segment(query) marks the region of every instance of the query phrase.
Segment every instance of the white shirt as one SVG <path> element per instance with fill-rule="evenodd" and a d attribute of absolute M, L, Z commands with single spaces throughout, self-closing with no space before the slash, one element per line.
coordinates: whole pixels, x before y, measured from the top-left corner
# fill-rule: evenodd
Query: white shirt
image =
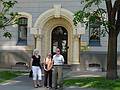
<path fill-rule="evenodd" d="M 53 57 L 54 65 L 63 65 L 64 61 L 64 57 L 61 55 L 57 55 L 56 53 Z"/>

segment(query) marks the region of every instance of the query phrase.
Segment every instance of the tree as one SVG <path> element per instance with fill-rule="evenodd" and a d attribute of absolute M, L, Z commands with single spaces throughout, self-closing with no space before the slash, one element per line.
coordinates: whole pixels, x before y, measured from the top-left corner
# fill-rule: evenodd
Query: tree
<path fill-rule="evenodd" d="M 16 12 L 12 12 L 11 10 L 13 7 L 17 2 L 18 1 L 8 0 L 0 0 L 0 30 L 5 30 L 6 27 L 9 26 L 16 24 L 17 24 L 18 21 L 17 16 L 18 18 L 18 13 Z M 6 31 L 3 36 L 10 38 L 12 37 L 11 33 Z"/>
<path fill-rule="evenodd" d="M 116 79 L 118 78 L 117 71 L 117 41 L 118 35 L 120 31 L 120 0 L 82 0 L 81 4 L 82 3 L 84 3 L 85 6 L 84 6 L 83 10 L 81 10 L 75 13 L 74 16 L 74 20 L 73 20 L 75 25 L 77 25 L 79 22 L 87 24 L 85 25 L 87 26 L 91 23 L 96 23 L 101 25 L 104 26 L 104 29 L 101 30 L 101 34 L 104 36 L 107 31 L 108 35 L 108 43 L 107 60 L 107 71 L 106 78 L 109 79 Z M 101 4 L 105 4 L 106 7 L 105 8 L 101 7 L 100 8 Z M 95 7 L 94 10 L 90 9 L 94 6 Z"/>

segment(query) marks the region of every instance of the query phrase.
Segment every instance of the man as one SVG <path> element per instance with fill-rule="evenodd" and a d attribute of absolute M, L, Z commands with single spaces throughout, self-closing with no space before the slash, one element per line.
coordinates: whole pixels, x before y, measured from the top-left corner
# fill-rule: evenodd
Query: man
<path fill-rule="evenodd" d="M 56 53 L 53 57 L 54 65 L 54 73 L 53 71 L 54 75 L 54 87 L 55 89 L 59 88 L 62 84 L 63 79 L 61 78 L 63 78 L 63 74 L 62 67 L 64 63 L 64 58 L 60 53 L 60 49 L 58 48 L 56 49 Z"/>

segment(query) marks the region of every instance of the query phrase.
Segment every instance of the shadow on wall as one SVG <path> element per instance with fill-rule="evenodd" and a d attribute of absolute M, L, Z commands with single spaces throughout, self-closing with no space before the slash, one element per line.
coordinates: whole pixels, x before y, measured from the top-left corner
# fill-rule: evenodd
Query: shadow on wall
<path fill-rule="evenodd" d="M 30 58 L 32 54 L 32 51 L 31 50 L 25 51 L 18 50 L 16 51 L 11 51 L 3 50 L 5 51 L 0 51 L 0 67 L 4 67 L 9 68 L 12 66 L 17 65 L 15 64 L 20 62 L 23 63 L 27 63 L 25 64 L 29 65 Z"/>

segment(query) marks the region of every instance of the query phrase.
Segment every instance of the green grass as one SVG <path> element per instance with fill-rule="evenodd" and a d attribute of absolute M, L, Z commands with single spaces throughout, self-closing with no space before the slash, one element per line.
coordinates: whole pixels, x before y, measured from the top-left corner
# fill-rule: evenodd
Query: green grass
<path fill-rule="evenodd" d="M 0 71 L 0 83 L 6 81 L 6 80 L 10 80 L 10 79 L 14 78 L 23 74 L 23 72 L 17 71 Z"/>
<path fill-rule="evenodd" d="M 64 80 L 64 86 L 77 86 L 85 88 L 97 88 L 103 90 L 120 90 L 120 79 L 116 80 L 107 80 L 103 77 L 89 77 L 87 78 L 83 77 L 79 77 L 81 78 L 72 79 L 68 79 Z"/>

